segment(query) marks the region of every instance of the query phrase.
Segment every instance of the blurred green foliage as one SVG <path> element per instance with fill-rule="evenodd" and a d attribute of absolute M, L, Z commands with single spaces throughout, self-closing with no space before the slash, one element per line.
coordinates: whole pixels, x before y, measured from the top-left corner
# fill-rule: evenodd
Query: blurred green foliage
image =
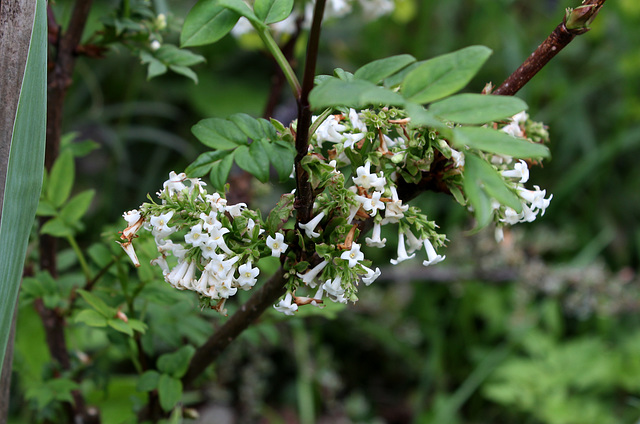
<path fill-rule="evenodd" d="M 470 228 L 466 215 L 452 211 L 452 199 L 429 194 L 417 201 L 450 236 L 447 261 L 428 273 L 421 268 L 383 269 L 383 279 L 363 292 L 358 306 L 288 319 L 269 313 L 236 341 L 201 379 L 207 389 L 183 393 L 183 404 L 200 409 L 202 423 L 228 410 L 241 422 L 290 422 L 294 416 L 306 423 L 321 417 L 329 422 L 382 423 L 471 423 L 619 424 L 636 422 L 640 417 L 640 280 L 636 275 L 640 262 L 640 169 L 634 161 L 640 150 L 640 2 L 633 0 L 607 2 L 588 33 L 577 38 L 519 93 L 533 118 L 550 125 L 552 159 L 530 179 L 555 195 L 545 217 L 514 230 L 501 249 L 487 232 L 466 238 L 454 229 Z M 243 112 L 259 117 L 265 108 L 274 66 L 260 50 L 236 48 L 251 45 L 251 40 L 226 37 L 217 45 L 193 50 L 207 60 L 194 68 L 200 84 L 170 73 L 147 82 L 145 67 L 123 50 L 110 51 L 105 59 L 81 59 L 65 107 L 65 132 L 78 132 L 78 140 L 92 139 L 101 146 L 77 162 L 75 193 L 97 189 L 78 242 L 91 253 L 91 269 L 98 269 L 119 250 L 112 237 L 123 225 L 120 214 L 137 206 L 165 180 L 169 170 L 181 170 L 203 150 L 189 131 L 201 119 Z M 579 2 L 506 0 L 398 0 L 395 14 L 365 25 L 354 14 L 324 27 L 318 73 L 329 73 L 337 66 L 352 71 L 375 59 L 404 52 L 422 59 L 479 43 L 495 51 L 467 91 L 478 93 L 489 80 L 498 86 L 560 22 L 565 9 Z M 75 320 L 67 330 L 75 368 L 84 378 L 81 388 L 89 403 L 100 407 L 104 423 L 136 422 L 134 410 L 144 403 L 135 351 L 143 348 L 153 362 L 187 344 L 200 345 L 223 318 L 199 311 L 193 295 L 172 290 L 160 279 L 159 270 L 144 266 L 132 273 L 129 265 L 120 259 L 93 291 L 111 306 L 137 289 L 144 292 L 145 305 L 129 305 L 142 312 L 149 327 L 135 342 L 117 329 L 99 332 Z M 30 303 L 43 287 L 31 281 L 24 285 L 17 331 L 11 423 L 22 423 L 55 417 L 50 399 L 67 397 L 73 376 L 56 380 L 61 387 L 44 384 L 53 374 L 41 322 Z M 60 290 L 67 294 L 83 273 L 69 250 L 60 252 Z M 259 182 L 253 185 L 254 204 L 267 209 L 285 188 Z M 117 2 L 96 2 L 87 33 L 100 29 L 100 17 L 109 13 Z M 183 18 L 191 3 L 156 0 L 155 8 Z M 281 97 L 280 120 L 296 112 L 286 91 Z M 58 0 L 54 7 L 62 22 L 70 12 L 69 1 Z M 154 257 L 153 243 L 140 244 L 141 259 Z M 383 263 L 394 254 L 373 252 L 370 259 Z M 303 36 L 297 45 L 297 63 L 302 63 Z M 394 233 L 385 235 L 394 244 Z"/>

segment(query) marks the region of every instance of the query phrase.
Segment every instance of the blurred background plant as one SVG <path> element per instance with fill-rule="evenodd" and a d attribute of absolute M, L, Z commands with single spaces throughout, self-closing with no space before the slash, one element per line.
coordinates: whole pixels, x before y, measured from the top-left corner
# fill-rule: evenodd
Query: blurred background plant
<path fill-rule="evenodd" d="M 199 411 L 199 422 L 510 423 L 588 424 L 631 423 L 640 420 L 640 223 L 640 168 L 634 165 L 640 149 L 640 8 L 635 0 L 607 3 L 587 34 L 576 39 L 517 95 L 527 101 L 532 118 L 550 125 L 552 160 L 531 177 L 555 196 L 543 219 L 508 232 L 502 245 L 496 245 L 490 230 L 471 236 L 455 232 L 472 226 L 447 196 L 424 194 L 418 202 L 450 237 L 446 262 L 432 269 L 409 265 L 384 270 L 378 282 L 363 293 L 357 306 L 325 308 L 320 314 L 302 313 L 287 319 L 270 312 L 230 346 L 202 378 L 204 388 L 184 392 L 181 401 L 189 413 Z M 177 28 L 193 2 L 139 2 L 154 13 L 142 17 L 152 23 L 145 38 L 110 45 L 103 58 L 79 58 L 65 106 L 64 133 L 75 133 L 72 144 L 91 139 L 98 148 L 77 152 L 73 194 L 96 190 L 81 227 L 73 228 L 74 242 L 59 244 L 59 279 L 52 284 L 46 276 L 25 280 L 20 301 L 10 416 L 10 423 L 54 422 L 71 390 L 81 390 L 88 404 L 100 408 L 103 423 L 136 422 L 136 412 L 146 401 L 140 386 L 140 357 L 153 362 L 186 344 L 200 345 L 225 318 L 200 311 L 192 294 L 172 291 L 148 265 L 130 273 L 111 237 L 122 225 L 121 214 L 155 192 L 170 170 L 182 170 L 204 149 L 189 132 L 192 125 L 204 118 L 243 112 L 260 117 L 267 107 L 275 67 L 249 34 L 225 37 L 220 43 L 188 52 L 198 85 L 177 70 L 148 80 L 152 40 L 177 45 L 177 32 L 156 33 L 158 14 L 164 14 L 169 28 Z M 425 59 L 475 43 L 488 46 L 495 52 L 467 90 L 479 93 L 486 82 L 501 83 L 557 25 L 571 1 L 396 0 L 394 11 L 371 21 L 362 18 L 361 6 L 324 26 L 318 73 L 329 73 L 338 66 L 351 71 L 377 58 L 404 52 Z M 144 305 L 129 305 L 142 310 L 149 328 L 96 323 L 94 315 L 72 319 L 67 331 L 74 372 L 65 381 L 52 366 L 40 318 L 31 305 L 39 297 L 50 307 L 68 307 L 63 303 L 88 267 L 93 274 L 108 268 L 92 291 L 107 304 L 126 303 L 142 292 Z M 84 36 L 90 44 L 131 29 L 131 21 L 116 22 L 124 13 L 119 1 L 95 3 Z M 254 182 L 246 194 L 254 206 L 269 208 L 281 193 L 292 188 Z M 284 122 L 295 115 L 295 104 L 284 89 L 274 113 Z M 282 34 L 281 44 L 292 40 L 292 57 L 300 64 L 306 36 Z M 69 19 L 72 1 L 59 0 L 52 6 L 60 23 Z M 370 257 L 381 264 L 396 254 L 394 245 Z M 81 295 L 81 309 L 100 311 L 101 303 Z M 151 240 L 139 251 L 143 264 L 155 255 Z M 81 264 L 72 250 L 75 242 L 86 252 L 88 264 Z M 232 180 L 243 181 L 240 171 L 233 171 Z"/>

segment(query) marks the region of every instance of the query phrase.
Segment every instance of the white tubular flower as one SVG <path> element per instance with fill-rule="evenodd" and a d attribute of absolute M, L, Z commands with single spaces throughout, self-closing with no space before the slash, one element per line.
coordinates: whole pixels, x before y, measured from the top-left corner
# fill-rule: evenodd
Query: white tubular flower
<path fill-rule="evenodd" d="M 494 231 L 494 237 L 497 243 L 501 243 L 504 239 L 504 234 L 503 227 L 501 226 L 496 226 L 495 230 Z"/>
<path fill-rule="evenodd" d="M 303 283 L 308 286 L 312 288 L 316 287 L 315 279 L 326 266 L 329 263 L 325 260 L 324 260 L 304 274 L 298 273 L 296 275 L 301 278 Z"/>
<path fill-rule="evenodd" d="M 252 268 L 252 264 L 250 260 L 248 262 L 239 266 L 238 269 L 239 277 L 234 280 L 242 290 L 249 290 L 255 285 L 257 281 L 257 277 L 260 272 L 258 268 Z"/>
<path fill-rule="evenodd" d="M 423 261 L 423 265 L 426 266 L 433 265 L 443 261 L 447 256 L 442 256 L 437 254 L 432 244 L 428 238 L 424 240 L 424 245 L 427 255 L 428 260 Z"/>
<path fill-rule="evenodd" d="M 534 186 L 535 190 L 528 190 L 518 186 L 518 193 L 522 199 L 528 202 L 533 210 L 537 209 L 541 210 L 543 216 L 546 209 L 549 205 L 552 199 L 553 195 L 546 199 L 544 197 L 546 194 L 546 190 L 540 190 L 539 186 Z"/>
<path fill-rule="evenodd" d="M 463 153 L 452 148 L 451 149 L 451 159 L 452 159 L 454 163 L 454 167 L 459 168 L 460 168 L 464 167 L 465 163 L 465 158 L 464 153 Z"/>
<path fill-rule="evenodd" d="M 169 175 L 169 179 L 163 183 L 163 190 L 167 191 L 170 196 L 176 193 L 180 193 L 186 187 L 183 182 L 187 178 L 185 173 L 176 174 L 174 171 L 171 171 Z"/>
<path fill-rule="evenodd" d="M 524 160 L 520 160 L 519 163 L 516 163 L 513 170 L 506 170 L 501 172 L 502 176 L 509 178 L 519 178 L 519 183 L 526 183 L 529 178 L 529 172 L 527 164 Z"/>
<path fill-rule="evenodd" d="M 184 260 L 182 260 L 165 276 L 165 280 L 175 288 L 180 290 L 184 290 L 184 287 L 179 283 L 184 277 L 189 267 L 190 263 Z"/>
<path fill-rule="evenodd" d="M 276 257 L 280 257 L 281 254 L 285 252 L 288 246 L 284 241 L 284 235 L 281 233 L 276 233 L 274 238 L 269 235 L 266 242 L 267 246 L 272 250 L 272 256 Z"/>
<path fill-rule="evenodd" d="M 318 289 L 314 295 L 313 300 L 309 303 L 312 305 L 320 308 L 324 308 L 324 305 L 322 303 L 322 299 L 324 296 L 324 289 L 321 285 Z"/>
<path fill-rule="evenodd" d="M 333 301 L 340 303 L 347 303 L 347 299 L 343 297 L 345 292 L 341 285 L 341 277 L 337 276 L 334 280 L 327 280 L 322 286 L 322 287 Z"/>
<path fill-rule="evenodd" d="M 246 209 L 247 207 L 248 206 L 244 203 L 238 203 L 233 205 L 225 207 L 225 211 L 229 213 L 232 217 L 237 217 L 241 215 L 242 211 Z"/>
<path fill-rule="evenodd" d="M 139 211 L 137 210 L 132 210 L 124 213 L 123 216 L 129 227 L 130 227 L 137 223 L 140 219 L 141 215 Z"/>
<path fill-rule="evenodd" d="M 390 189 L 392 196 L 392 202 L 387 202 L 385 210 L 385 216 L 380 224 L 384 225 L 388 223 L 396 223 L 400 221 L 404 216 L 404 212 L 408 211 L 409 205 L 403 205 L 402 201 L 397 194 L 397 190 L 395 186 L 391 185 Z"/>
<path fill-rule="evenodd" d="M 253 232 L 254 227 L 255 229 L 256 224 L 254 220 L 250 218 L 247 223 L 247 228 L 249 233 L 252 234 Z M 260 235 L 265 232 L 265 230 L 261 228 L 260 228 L 258 232 L 258 235 Z"/>
<path fill-rule="evenodd" d="M 355 134 L 343 134 L 344 141 L 343 144 L 344 148 L 353 148 L 354 145 L 360 141 L 365 137 L 365 134 L 361 133 L 357 133 Z"/>
<path fill-rule="evenodd" d="M 371 216 L 375 216 L 378 210 L 385 210 L 385 203 L 380 200 L 382 193 L 378 191 L 374 191 L 370 198 L 356 195 L 356 199 L 362 204 L 362 208 L 366 211 L 370 213 Z"/>
<path fill-rule="evenodd" d="M 195 247 L 200 247 L 206 244 L 210 237 L 207 233 L 203 231 L 202 224 L 197 224 L 191 228 L 190 232 L 184 236 L 185 242 Z"/>
<path fill-rule="evenodd" d="M 354 129 L 359 131 L 365 133 L 367 132 L 367 128 L 363 121 L 360 118 L 359 114 L 352 108 L 350 108 L 349 113 L 349 119 Z"/>
<path fill-rule="evenodd" d="M 324 218 L 325 214 L 324 212 L 320 212 L 307 223 L 306 224 L 298 223 L 300 228 L 305 230 L 307 237 L 312 238 L 316 238 L 321 235 L 314 230 L 323 218 Z"/>
<path fill-rule="evenodd" d="M 371 165 L 370 161 L 367 161 L 364 166 L 359 166 L 356 170 L 357 177 L 352 177 L 353 182 L 357 185 L 362 187 L 368 189 L 372 187 L 372 182 L 379 177 L 375 176 L 377 175 L 371 173 L 370 170 Z"/>
<path fill-rule="evenodd" d="M 213 193 L 210 195 L 205 195 L 205 201 L 212 207 L 214 211 L 221 211 L 223 212 L 226 206 L 227 202 L 227 200 L 223 198 L 220 194 L 216 192 L 217 193 Z"/>
<path fill-rule="evenodd" d="M 391 264 L 396 265 L 406 260 L 411 259 L 415 257 L 415 253 L 408 255 L 406 251 L 404 236 L 404 233 L 401 231 L 399 231 L 399 236 L 397 252 L 399 257 L 396 259 L 391 259 L 390 262 Z"/>
<path fill-rule="evenodd" d="M 335 115 L 330 115 L 318 128 L 316 132 L 317 143 L 320 148 L 322 148 L 322 141 L 328 141 L 334 143 L 338 143 L 342 142 L 343 138 L 341 133 L 346 130 L 346 126 L 340 124 Z"/>
<path fill-rule="evenodd" d="M 373 232 L 371 238 L 367 237 L 365 239 L 367 246 L 381 248 L 385 247 L 386 242 L 387 238 L 381 239 L 381 224 L 378 222 L 374 222 Z"/>
<path fill-rule="evenodd" d="M 298 305 L 292 302 L 292 294 L 288 291 L 285 298 L 281 300 L 277 305 L 273 305 L 275 309 L 279 312 L 286 314 L 284 315 L 292 316 L 298 309 Z"/>
<path fill-rule="evenodd" d="M 216 249 L 218 245 L 217 241 L 209 237 L 207 241 L 202 245 L 200 247 L 202 251 L 202 254 L 203 258 L 208 259 L 212 259 L 216 254 L 217 256 Z"/>
<path fill-rule="evenodd" d="M 193 289 L 197 292 L 203 295 L 209 296 L 209 286 L 215 285 L 216 281 L 215 276 L 205 268 L 200 277 L 198 281 L 193 285 Z"/>
<path fill-rule="evenodd" d="M 225 256 L 217 253 L 205 267 L 205 269 L 212 273 L 219 280 L 227 280 L 230 274 L 234 273 L 235 268 L 233 265 L 239 260 L 239 256 L 235 256 L 229 259 L 225 259 Z"/>
<path fill-rule="evenodd" d="M 521 138 L 525 135 L 524 134 L 521 129 L 519 124 L 517 122 L 513 121 L 514 122 L 511 122 L 500 130 L 514 137 Z"/>
<path fill-rule="evenodd" d="M 352 243 L 352 248 L 348 251 L 344 251 L 341 255 L 341 259 L 348 261 L 350 269 L 356 266 L 358 262 L 364 259 L 364 254 L 360 250 L 360 245 L 356 243 Z"/>
<path fill-rule="evenodd" d="M 504 218 L 503 218 L 498 221 L 505 223 L 509 225 L 514 225 L 521 221 L 522 214 L 518 214 L 513 208 L 507 207 L 506 206 L 504 213 Z"/>
<path fill-rule="evenodd" d="M 216 211 L 211 211 L 208 215 L 202 212 L 199 217 L 203 221 L 202 225 L 203 229 L 209 232 L 214 228 L 217 227 L 219 228 L 222 227 L 222 223 L 218 220 Z"/>
<path fill-rule="evenodd" d="M 513 121 L 519 124 L 525 123 L 528 119 L 528 114 L 525 112 L 527 111 L 523 111 L 517 114 L 512 117 Z"/>
<path fill-rule="evenodd" d="M 226 279 L 224 280 L 219 280 L 215 286 L 219 298 L 226 299 L 236 294 L 238 289 L 231 286 L 231 279 Z"/>
<path fill-rule="evenodd" d="M 527 206 L 527 205 L 523 203 L 522 206 L 523 211 L 520 215 L 520 222 L 533 222 L 537 217 L 537 212 L 539 211 L 535 210 L 535 211 Z"/>
<path fill-rule="evenodd" d="M 124 242 L 124 243 L 117 241 L 116 241 L 123 249 L 127 254 L 132 261 L 135 267 L 140 267 L 141 265 L 138 259 L 131 241 Z"/>
<path fill-rule="evenodd" d="M 190 262 L 184 275 L 178 282 L 183 288 L 191 290 L 195 282 L 194 277 L 195 277 L 196 265 L 195 261 Z"/>
<path fill-rule="evenodd" d="M 233 252 L 228 248 L 224 239 L 222 235 L 229 233 L 230 231 L 228 228 L 220 226 L 221 227 L 214 227 L 210 234 L 210 239 L 214 241 L 219 248 L 229 255 L 233 255 Z"/>
<path fill-rule="evenodd" d="M 366 276 L 362 276 L 362 281 L 365 285 L 369 286 L 372 283 L 381 275 L 381 271 L 377 266 L 375 270 L 375 271 L 363 265 L 361 265 L 363 269 L 367 272 Z"/>
<path fill-rule="evenodd" d="M 160 255 L 160 256 L 150 261 L 151 264 L 159 266 L 162 270 L 163 276 L 168 274 L 170 271 L 170 269 L 166 260 L 166 258 L 164 255 Z"/>
<path fill-rule="evenodd" d="M 407 248 L 408 253 L 412 253 L 417 250 L 423 247 L 423 241 L 419 239 L 408 229 L 406 232 L 407 237 L 408 249 Z"/>
<path fill-rule="evenodd" d="M 168 224 L 174 213 L 174 211 L 170 211 L 166 213 L 155 216 L 150 217 L 150 223 L 152 227 L 152 232 L 155 237 L 165 237 L 175 231 L 174 227 L 169 227 Z"/>

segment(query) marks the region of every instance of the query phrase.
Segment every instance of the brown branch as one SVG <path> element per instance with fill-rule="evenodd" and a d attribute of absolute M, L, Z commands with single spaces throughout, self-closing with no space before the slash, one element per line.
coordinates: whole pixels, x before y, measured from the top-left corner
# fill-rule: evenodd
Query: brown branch
<path fill-rule="evenodd" d="M 499 95 L 514 95 L 525 85 L 557 54 L 573 40 L 578 35 L 583 34 L 589 30 L 588 26 L 594 19 L 606 0 L 585 0 L 580 7 L 573 9 L 567 9 L 567 12 L 563 20 L 534 52 L 527 58 L 525 62 L 502 83 L 492 94 Z"/>
<path fill-rule="evenodd" d="M 322 19 L 324 12 L 325 0 L 317 0 L 315 5 L 312 24 L 310 32 L 301 92 L 298 102 L 298 118 L 295 145 L 297 154 L 295 158 L 295 169 L 297 185 L 295 205 L 297 212 L 297 222 L 305 223 L 311 220 L 314 196 L 307 171 L 301 165 L 301 160 L 308 154 L 309 140 L 309 129 L 311 125 L 312 113 L 308 98 L 308 96 L 314 85 L 315 73 Z"/>

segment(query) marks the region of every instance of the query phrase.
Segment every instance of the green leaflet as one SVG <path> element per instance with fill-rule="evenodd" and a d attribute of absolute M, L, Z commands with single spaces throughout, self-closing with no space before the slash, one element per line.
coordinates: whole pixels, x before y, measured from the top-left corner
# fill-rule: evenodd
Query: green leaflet
<path fill-rule="evenodd" d="M 309 100 L 311 105 L 314 110 L 340 106 L 359 108 L 369 105 L 392 105 L 401 106 L 405 104 L 405 100 L 399 94 L 364 80 L 358 80 L 344 81 L 340 79 L 332 78 L 314 88 L 310 93 Z"/>
<path fill-rule="evenodd" d="M 527 140 L 514 137 L 501 131 L 483 127 L 461 127 L 453 129 L 453 136 L 452 140 L 454 147 L 461 149 L 466 146 L 487 152 L 521 158 L 545 158 L 550 156 L 549 148 L 541 144 L 531 142 Z"/>
<path fill-rule="evenodd" d="M 227 34 L 235 25 L 240 17 L 240 14 L 228 9 L 217 0 L 201 0 L 195 4 L 186 17 L 180 38 L 181 47 L 206 45 L 216 42 Z"/>
<path fill-rule="evenodd" d="M 450 121 L 463 124 L 482 124 L 506 119 L 528 108 L 525 102 L 518 98 L 511 96 L 499 96 L 467 93 L 455 95 L 431 104 L 428 110 L 433 114 L 446 121 Z"/>
<path fill-rule="evenodd" d="M 407 74 L 401 86 L 401 92 L 407 99 L 417 103 L 424 104 L 446 97 L 458 91 L 468 84 L 491 54 L 491 50 L 483 46 L 472 46 L 427 60 Z"/>
<path fill-rule="evenodd" d="M 46 132 L 46 79 L 47 43 L 46 1 L 39 0 L 33 4 L 36 9 L 32 35 L 12 135 L 0 229 L 0 365 L 3 362 L 23 267 L 28 238 L 32 227 L 40 194 L 43 176 L 45 136 Z"/>
<path fill-rule="evenodd" d="M 287 18 L 291 13 L 294 2 L 293 0 L 256 0 L 254 4 L 254 11 L 257 17 L 266 24 L 269 24 L 279 22 Z"/>
<path fill-rule="evenodd" d="M 409 65 L 415 62 L 416 60 L 412 55 L 404 54 L 373 61 L 363 66 L 356 71 L 353 76 L 357 79 L 366 80 L 376 84 L 380 83 L 383 80 L 395 74 Z"/>

